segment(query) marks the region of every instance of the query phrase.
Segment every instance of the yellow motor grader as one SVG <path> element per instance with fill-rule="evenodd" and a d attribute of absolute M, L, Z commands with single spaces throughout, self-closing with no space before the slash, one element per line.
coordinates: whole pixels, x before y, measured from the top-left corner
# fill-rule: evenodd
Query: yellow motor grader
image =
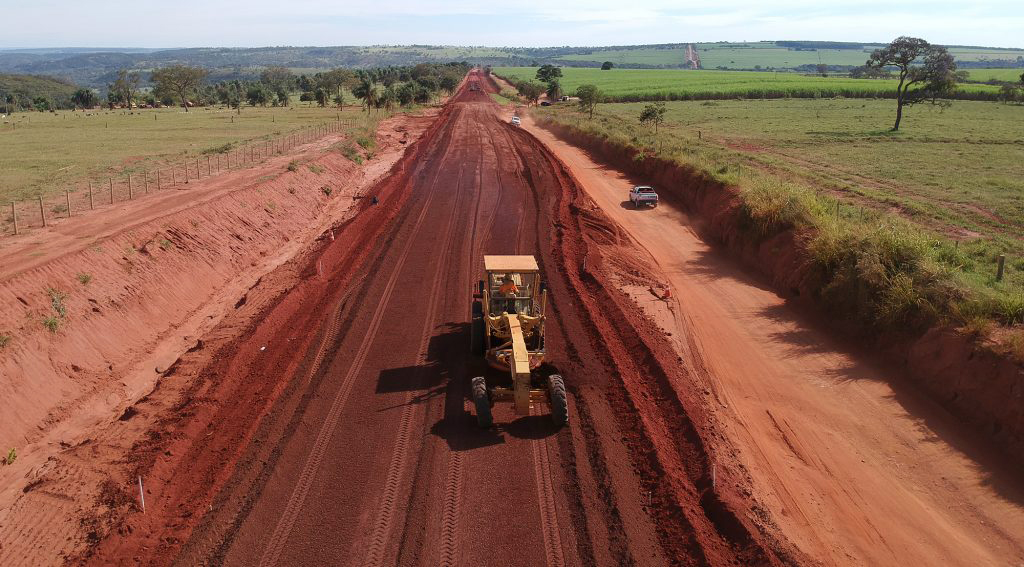
<path fill-rule="evenodd" d="M 481 427 L 490 427 L 493 423 L 491 408 L 496 401 L 512 401 L 516 415 L 528 415 L 533 402 L 546 402 L 551 409 L 551 416 L 557 426 L 567 424 L 568 414 L 565 385 L 561 376 L 553 374 L 544 378 L 537 372 L 544 359 L 544 330 L 547 293 L 542 288 L 540 271 L 535 258 L 527 255 L 508 256 L 484 255 L 484 279 L 480 281 L 472 306 L 472 327 L 471 348 L 474 355 L 483 356 L 491 367 L 509 373 L 511 382 L 505 386 L 503 380 L 489 386 L 485 377 L 479 376 L 472 379 L 472 395 L 478 422 Z"/>

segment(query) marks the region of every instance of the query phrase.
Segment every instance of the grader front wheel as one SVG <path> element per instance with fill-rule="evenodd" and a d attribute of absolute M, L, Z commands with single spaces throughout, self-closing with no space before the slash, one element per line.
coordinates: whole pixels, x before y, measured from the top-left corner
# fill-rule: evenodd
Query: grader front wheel
<path fill-rule="evenodd" d="M 483 428 L 490 428 L 493 424 L 493 420 L 489 396 L 487 390 L 486 382 L 484 377 L 480 376 L 472 379 L 472 383 L 471 392 L 476 412 L 478 425 Z"/>
<path fill-rule="evenodd" d="M 568 421 L 567 395 L 563 378 L 560 375 L 554 374 L 549 377 L 548 382 L 549 396 L 551 411 L 551 417 L 556 426 L 560 427 L 565 425 Z"/>

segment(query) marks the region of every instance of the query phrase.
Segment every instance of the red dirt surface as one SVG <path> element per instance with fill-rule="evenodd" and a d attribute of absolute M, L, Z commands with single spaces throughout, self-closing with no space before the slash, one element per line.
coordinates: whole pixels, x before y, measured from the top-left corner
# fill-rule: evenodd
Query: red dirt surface
<path fill-rule="evenodd" d="M 87 521 L 93 544 L 76 559 L 92 564 L 165 564 L 641 565 L 772 565 L 792 560 L 784 544 L 764 538 L 737 477 L 714 466 L 708 444 L 720 437 L 708 424 L 703 397 L 672 388 L 684 371 L 670 342 L 609 279 L 621 266 L 611 254 L 639 254 L 573 181 L 566 168 L 533 137 L 501 120 L 487 92 L 496 90 L 492 82 L 471 72 L 484 91 L 461 90 L 382 182 L 368 191 L 380 204 L 362 200 L 355 215 L 325 234 L 314 247 L 267 275 L 228 316 L 162 376 L 155 389 L 95 440 L 71 449 L 77 457 L 120 463 Z M 533 416 L 515 417 L 508 406 L 496 406 L 496 429 L 478 430 L 466 399 L 469 377 L 484 370 L 467 352 L 470 295 L 485 254 L 532 253 L 540 259 L 551 293 L 548 345 L 550 368 L 566 376 L 571 388 L 570 426 L 554 431 L 542 407 Z M 146 486 L 146 514 L 133 500 L 139 476 Z"/>
<path fill-rule="evenodd" d="M 640 243 L 656 268 L 655 293 L 671 288 L 671 300 L 659 300 L 640 282 L 626 282 L 636 300 L 670 334 L 687 379 L 671 383 L 679 392 L 701 392 L 720 431 L 730 441 L 715 443 L 716 455 L 734 453 L 719 462 L 718 474 L 748 480 L 766 535 L 784 534 L 808 560 L 828 565 L 1016 565 L 1024 563 L 1024 485 L 1020 476 L 989 444 L 907 381 L 902 372 L 861 347 L 837 341 L 824 325 L 738 266 L 735 252 L 707 244 L 701 234 L 742 243 L 730 229 L 729 194 L 722 188 L 702 187 L 679 170 L 638 166 L 631 175 L 603 164 L 605 158 L 633 161 L 603 146 L 555 129 L 557 136 L 526 119 L 523 125 L 557 153 L 599 206 L 624 232 L 616 237 Z M 990 399 L 997 392 L 1013 392 L 1005 384 L 1020 383 L 1019 372 L 987 355 L 974 355 L 955 337 L 937 331 L 922 339 L 910 354 L 944 399 L 956 392 L 1000 416 L 1014 404 Z M 778 239 L 746 254 L 749 264 L 771 267 L 779 281 L 794 281 L 797 273 L 794 242 Z M 655 183 L 664 200 L 655 210 L 634 210 L 623 203 L 631 185 Z M 562 141 L 563 136 L 589 151 Z M 979 395 L 969 388 L 990 390 Z"/>
<path fill-rule="evenodd" d="M 378 135 L 378 156 L 360 168 L 330 147 L 345 137 L 333 134 L 252 169 L 231 172 L 169 190 L 0 242 L 0 330 L 13 338 L 0 352 L 0 392 L 5 404 L 0 416 L 0 446 L 17 448 L 18 457 L 13 465 L 0 467 L 0 564 L 50 564 L 91 544 L 102 535 L 113 510 L 105 502 L 121 502 L 109 488 L 125 491 L 124 453 L 148 430 L 143 418 L 131 419 L 138 411 L 134 403 L 153 390 L 157 380 L 174 374 L 169 370 L 181 354 L 211 340 L 210 332 L 241 331 L 237 313 L 250 311 L 267 285 L 250 292 L 262 278 L 303 250 L 352 207 L 355 198 L 389 168 L 403 152 L 406 143 L 425 129 L 432 119 L 400 116 L 383 123 Z M 47 288 L 62 291 L 65 316 L 57 315 Z M 59 329 L 52 334 L 42 326 L 43 317 L 58 316 Z M 296 172 L 286 171 L 291 160 L 301 165 Z"/>

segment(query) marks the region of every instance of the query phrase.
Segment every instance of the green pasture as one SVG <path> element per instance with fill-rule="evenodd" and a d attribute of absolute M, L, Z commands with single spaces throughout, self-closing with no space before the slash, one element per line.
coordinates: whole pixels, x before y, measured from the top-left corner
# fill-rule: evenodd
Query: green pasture
<path fill-rule="evenodd" d="M 749 42 L 745 43 L 694 43 L 704 69 L 711 70 L 721 67 L 728 69 L 792 69 L 804 65 L 860 66 L 866 62 L 873 50 L 882 46 L 866 45 L 859 49 L 797 49 L 778 45 L 774 42 Z M 612 49 L 595 49 L 591 52 L 563 55 L 555 58 L 562 61 L 599 63 L 609 61 L 619 65 L 683 66 L 686 62 L 686 48 L 684 44 L 673 46 L 640 46 Z M 1024 49 L 1011 50 L 959 47 L 949 47 L 950 51 L 958 61 L 1015 61 L 1019 57 L 1024 57 Z"/>
<path fill-rule="evenodd" d="M 991 81 L 996 81 L 1016 83 L 1020 83 L 1022 74 L 1024 74 L 1024 68 L 1014 68 L 1012 69 L 972 69 L 968 70 L 968 74 L 969 80 L 982 82 Z"/>
<path fill-rule="evenodd" d="M 302 103 L 288 108 L 243 107 L 240 113 L 223 107 L 192 108 L 188 113 L 179 108 L 100 111 L 62 111 L 55 113 L 21 112 L 8 116 L 0 126 L 0 202 L 27 199 L 58 192 L 92 181 L 105 181 L 107 177 L 141 172 L 228 147 L 235 147 L 250 141 L 280 136 L 312 125 L 340 119 L 347 122 L 352 128 L 363 128 L 374 118 L 353 105 L 347 106 L 344 111 Z"/>
<path fill-rule="evenodd" d="M 539 117 L 556 121 L 699 168 L 724 181 L 753 189 L 747 195 L 770 194 L 776 203 L 799 203 L 811 223 L 828 232 L 841 224 L 849 240 L 874 232 L 919 243 L 921 258 L 972 292 L 971 297 L 987 297 L 986 315 L 1005 321 L 1024 316 L 1024 156 L 1024 106 L 974 101 L 956 101 L 947 109 L 921 105 L 907 108 L 900 133 L 889 132 L 896 105 L 890 100 L 856 99 L 777 99 L 769 100 L 681 101 L 666 103 L 667 112 L 658 134 L 637 119 L 645 103 L 600 104 L 590 121 L 571 104 L 536 109 Z M 994 281 L 997 256 L 1007 255 L 1006 279 Z M 1019 315 L 991 315 L 995 304 L 1021 307 Z M 759 205 L 751 196 L 754 211 Z"/>
<path fill-rule="evenodd" d="M 785 72 L 623 69 L 602 70 L 591 68 L 563 68 L 560 82 L 564 92 L 571 94 L 581 84 L 594 84 L 611 100 L 641 100 L 659 97 L 670 98 L 724 98 L 736 96 L 761 99 L 764 93 L 788 93 L 794 96 L 811 96 L 815 93 L 825 96 L 848 96 L 881 94 L 896 90 L 896 80 L 854 79 L 844 77 L 824 77 Z M 493 73 L 510 80 L 534 79 L 537 67 L 495 67 Z M 999 88 L 990 85 L 966 84 L 960 87 L 964 92 L 997 93 Z"/>

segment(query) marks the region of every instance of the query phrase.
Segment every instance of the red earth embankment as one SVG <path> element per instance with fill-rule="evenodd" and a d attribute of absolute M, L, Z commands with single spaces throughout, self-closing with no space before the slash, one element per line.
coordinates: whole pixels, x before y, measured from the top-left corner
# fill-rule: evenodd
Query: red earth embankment
<path fill-rule="evenodd" d="M 4 264 L 0 270 L 0 334 L 7 338 L 0 352 L 0 395 L 5 407 L 0 414 L 0 446 L 18 451 L 14 465 L 0 468 L 0 512 L 21 493 L 33 470 L 53 452 L 88 439 L 94 426 L 110 422 L 152 388 L 159 375 L 239 302 L 260 277 L 298 252 L 351 206 L 356 195 L 394 162 L 404 149 L 408 119 L 399 117 L 382 124 L 378 157 L 361 168 L 331 146 L 345 136 L 330 136 L 255 168 L 228 173 L 180 190 L 149 195 L 120 207 L 3 243 Z M 50 242 L 64 243 L 55 251 Z"/>
<path fill-rule="evenodd" d="M 905 374 L 939 403 L 982 435 L 988 437 L 1007 454 L 1016 459 L 1024 459 L 1024 370 L 1019 363 L 992 351 L 971 337 L 951 328 L 935 328 L 921 335 L 901 337 L 886 336 L 878 345 L 905 370 Z M 764 239 L 753 238 L 743 227 L 738 190 L 714 180 L 693 169 L 652 156 L 636 159 L 636 150 L 559 125 L 545 122 L 545 127 L 564 140 L 586 149 L 613 166 L 649 180 L 657 186 L 662 197 L 694 213 L 701 223 L 700 229 L 706 238 L 722 244 L 769 280 L 776 289 L 816 309 L 827 310 L 809 276 L 810 266 L 801 235 L 794 230 L 788 230 Z"/>

